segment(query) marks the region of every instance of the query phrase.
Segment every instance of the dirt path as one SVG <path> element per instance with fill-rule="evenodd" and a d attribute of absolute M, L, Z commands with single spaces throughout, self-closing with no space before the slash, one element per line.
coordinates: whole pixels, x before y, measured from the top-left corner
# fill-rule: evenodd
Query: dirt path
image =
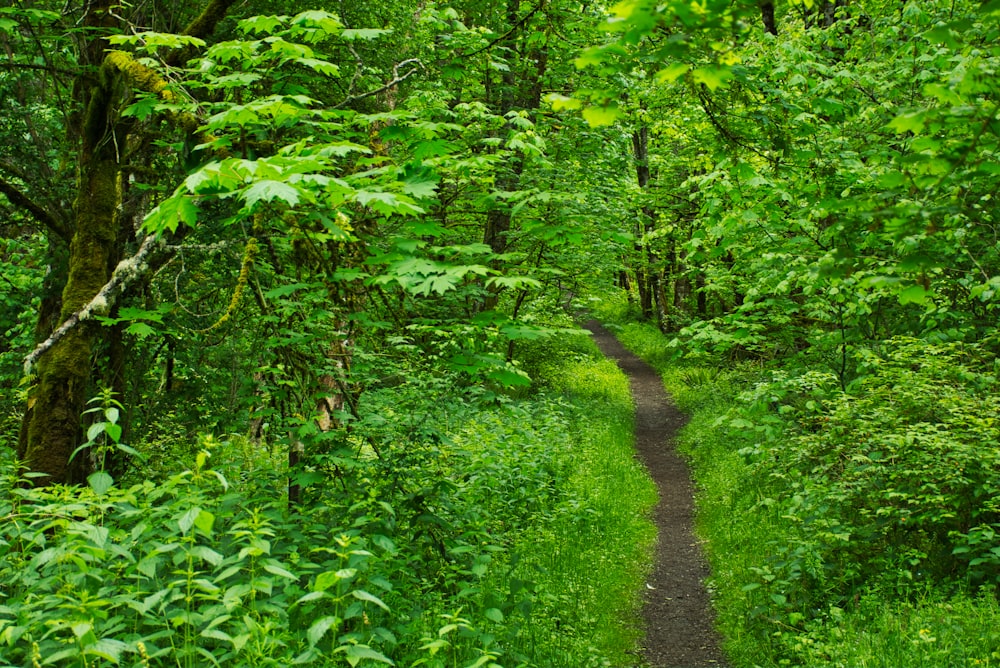
<path fill-rule="evenodd" d="M 615 361 L 628 376 L 636 409 L 636 442 L 638 454 L 659 489 L 659 502 L 654 512 L 658 535 L 654 569 L 648 582 L 643 613 L 646 633 L 644 655 L 651 668 L 681 668 L 725 665 L 719 637 L 713 628 L 709 597 L 702 581 L 708 576 L 708 569 L 693 533 L 693 488 L 686 464 L 673 448 L 673 440 L 687 419 L 670 400 L 657 373 L 648 365 L 623 347 L 613 335 L 595 320 L 585 325 L 604 354 Z"/>

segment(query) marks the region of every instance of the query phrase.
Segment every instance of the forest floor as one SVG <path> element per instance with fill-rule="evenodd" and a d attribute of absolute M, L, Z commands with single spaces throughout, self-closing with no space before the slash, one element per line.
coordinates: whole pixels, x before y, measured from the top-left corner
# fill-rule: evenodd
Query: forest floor
<path fill-rule="evenodd" d="M 654 566 L 647 583 L 643 611 L 645 638 L 643 655 L 651 668 L 687 668 L 727 665 L 720 647 L 721 640 L 713 625 L 713 615 L 704 580 L 710 574 L 693 529 L 693 505 L 694 489 L 686 463 L 674 448 L 677 434 L 686 421 L 686 416 L 673 404 L 655 370 L 622 346 L 612 333 L 595 320 L 585 324 L 603 354 L 615 361 L 628 377 L 636 410 L 636 447 L 639 458 L 658 487 L 659 499 L 652 518 L 658 531 Z"/>

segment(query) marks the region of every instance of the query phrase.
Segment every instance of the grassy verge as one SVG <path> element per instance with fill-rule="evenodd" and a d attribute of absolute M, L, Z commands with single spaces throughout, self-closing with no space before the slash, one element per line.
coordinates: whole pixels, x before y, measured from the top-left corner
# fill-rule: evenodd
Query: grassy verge
<path fill-rule="evenodd" d="M 543 363 L 536 368 L 546 389 L 535 401 L 557 399 L 560 417 L 546 421 L 546 432 L 534 441 L 554 456 L 549 465 L 551 490 L 537 489 L 534 496 L 553 500 L 535 509 L 530 520 L 520 521 L 509 549 L 483 583 L 485 605 L 502 609 L 508 629 L 517 630 L 505 649 L 509 665 L 613 667 L 636 665 L 639 660 L 635 653 L 641 630 L 638 625 L 641 589 L 651 564 L 655 528 L 647 517 L 656 500 L 655 487 L 633 455 L 633 409 L 627 379 L 613 362 L 604 359 L 590 339 L 579 338 L 569 341 L 541 343 L 535 354 Z M 491 439 L 496 427 L 477 425 L 483 433 L 467 434 L 473 440 Z"/>
<path fill-rule="evenodd" d="M 749 365 L 699 365 L 675 359 L 657 328 L 627 322 L 620 304 L 600 314 L 611 321 L 624 344 L 656 367 L 680 406 L 692 416 L 679 441 L 692 465 L 698 489 L 698 532 L 706 542 L 718 621 L 733 666 L 888 667 L 1000 666 L 1000 615 L 989 549 L 999 549 L 995 541 L 972 546 L 953 519 L 954 515 L 989 511 L 991 500 L 984 498 L 967 511 L 959 508 L 979 488 L 995 484 L 989 473 L 952 500 L 942 496 L 955 488 L 953 470 L 962 470 L 961 481 L 974 476 L 977 465 L 989 459 L 990 425 L 968 427 L 991 401 L 988 391 L 976 394 L 970 383 L 989 383 L 953 360 L 937 349 L 930 360 L 900 345 L 900 373 L 890 353 L 863 391 L 850 396 L 825 388 L 822 374 L 805 372 L 793 377 Z M 874 450 L 890 448 L 894 440 L 911 444 L 889 458 Z M 920 455 L 919 465 L 899 466 L 911 452 Z M 933 500 L 921 495 L 928 481 L 936 492 Z M 962 557 L 970 549 L 980 549 L 974 562 Z M 913 469 L 917 483 L 907 481 Z"/>

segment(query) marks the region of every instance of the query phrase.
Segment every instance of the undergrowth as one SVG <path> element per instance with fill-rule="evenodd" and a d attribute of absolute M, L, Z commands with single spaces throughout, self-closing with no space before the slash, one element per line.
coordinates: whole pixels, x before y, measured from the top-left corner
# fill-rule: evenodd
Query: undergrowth
<path fill-rule="evenodd" d="M 624 344 L 657 367 L 681 408 L 692 415 L 679 444 L 691 461 L 698 488 L 698 528 L 711 562 L 714 602 L 728 655 L 736 666 L 1000 666 L 1000 607 L 996 593 L 1000 578 L 1000 427 L 995 418 L 999 408 L 996 361 L 973 345 L 941 344 L 912 339 L 893 339 L 870 349 L 854 351 L 857 376 L 843 389 L 839 377 L 786 359 L 783 368 L 679 357 L 656 327 L 627 321 L 624 306 L 612 303 L 600 314 L 613 321 Z"/>
<path fill-rule="evenodd" d="M 516 399 L 471 387 L 458 394 L 438 379 L 415 377 L 400 386 L 367 394 L 361 420 L 311 460 L 298 479 L 303 486 L 303 503 L 289 511 L 281 455 L 242 436 L 202 437 L 195 443 L 157 441 L 159 470 L 132 473 L 115 486 L 101 476 L 88 487 L 26 488 L 6 456 L 0 494 L 0 664 L 4 666 L 369 666 L 388 665 L 439 668 L 634 665 L 638 595 L 649 561 L 654 528 L 643 518 L 655 499 L 653 487 L 631 455 L 631 407 L 626 379 L 586 338 L 573 337 L 563 347 L 548 341 L 537 357 L 548 360 L 543 392 Z M 170 461 L 188 463 L 188 470 L 169 471 Z M 570 361 L 552 365 L 553 351 Z"/>

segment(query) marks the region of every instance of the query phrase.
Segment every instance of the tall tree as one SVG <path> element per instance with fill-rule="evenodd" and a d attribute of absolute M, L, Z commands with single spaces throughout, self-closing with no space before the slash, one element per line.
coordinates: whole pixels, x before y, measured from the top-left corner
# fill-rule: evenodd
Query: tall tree
<path fill-rule="evenodd" d="M 169 99 L 170 94 L 163 79 L 122 51 L 110 51 L 110 37 L 124 29 L 121 4 L 113 0 L 100 0 L 83 7 L 71 88 L 75 110 L 65 131 L 77 144 L 77 184 L 69 227 L 72 231 L 67 260 L 66 281 L 61 293 L 60 324 L 78 318 L 88 304 L 100 314 L 103 305 L 91 303 L 108 281 L 119 260 L 122 234 L 130 234 L 133 221 L 122 216 L 124 164 L 134 141 L 135 122 L 121 116 L 124 90 L 140 90 Z M 40 358 L 37 365 L 37 383 L 29 398 L 18 453 L 29 470 L 43 475 L 44 483 L 79 481 L 86 472 L 85 458 L 76 459 L 77 467 L 70 467 L 71 456 L 81 441 L 80 416 L 88 398 L 93 356 L 102 334 L 92 321 L 68 329 Z M 212 0 L 184 31 L 185 36 L 197 41 L 210 34 L 233 0 Z M 52 321 L 47 313 L 42 313 L 41 321 Z"/>

